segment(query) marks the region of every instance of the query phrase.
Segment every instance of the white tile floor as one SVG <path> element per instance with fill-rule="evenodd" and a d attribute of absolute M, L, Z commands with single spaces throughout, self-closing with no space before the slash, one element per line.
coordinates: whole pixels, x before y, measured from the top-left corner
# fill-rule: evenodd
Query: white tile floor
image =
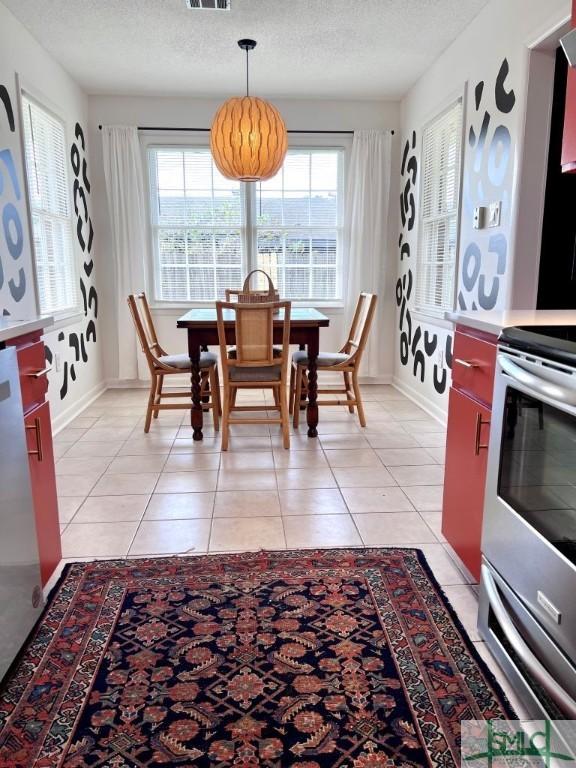
<path fill-rule="evenodd" d="M 220 438 L 214 433 L 209 414 L 205 415 L 204 441 L 192 442 L 188 411 L 163 412 L 147 435 L 143 431 L 146 392 L 142 390 L 109 390 L 55 437 L 56 465 L 64 561 L 101 558 L 151 556 L 291 548 L 404 545 L 420 547 L 472 638 L 499 678 L 501 674 L 474 628 L 478 595 L 454 559 L 440 531 L 445 428 L 391 386 L 363 387 L 368 425 L 364 430 L 345 408 L 321 408 L 318 440 L 306 437 L 305 418 L 299 430 L 293 431 L 290 451 L 282 449 L 280 431 L 275 425 L 232 426 L 228 453 L 220 452 Z M 261 390 L 242 396 L 265 405 L 271 401 Z"/>

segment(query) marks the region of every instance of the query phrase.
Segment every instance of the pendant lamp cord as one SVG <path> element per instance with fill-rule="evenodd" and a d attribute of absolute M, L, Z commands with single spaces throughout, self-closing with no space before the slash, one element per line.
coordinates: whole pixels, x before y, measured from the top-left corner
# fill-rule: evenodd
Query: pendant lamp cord
<path fill-rule="evenodd" d="M 249 95 L 249 50 L 250 49 L 246 48 L 246 92 L 247 98 Z"/>

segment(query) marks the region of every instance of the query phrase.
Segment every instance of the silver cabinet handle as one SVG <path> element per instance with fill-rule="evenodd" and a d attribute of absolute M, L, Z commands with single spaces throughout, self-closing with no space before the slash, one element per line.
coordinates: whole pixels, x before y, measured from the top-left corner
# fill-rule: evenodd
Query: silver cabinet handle
<path fill-rule="evenodd" d="M 531 365 L 523 360 L 521 364 L 515 362 L 505 355 L 498 354 L 498 362 L 505 373 L 531 391 L 535 398 L 543 397 L 570 405 L 576 405 L 576 388 L 569 388 L 554 378 L 558 376 L 568 378 L 566 374 L 556 373 L 552 370 L 546 369 L 545 375 L 541 366 L 537 366 L 538 374 L 530 372 L 524 365 Z"/>
<path fill-rule="evenodd" d="M 557 682 L 532 652 L 516 628 L 509 616 L 500 597 L 492 575 L 486 565 L 482 564 L 481 568 L 482 578 L 491 608 L 503 632 L 513 648 L 535 679 L 558 705 L 569 719 L 576 719 L 576 702 Z"/>
<path fill-rule="evenodd" d="M 454 358 L 454 363 L 458 364 L 466 368 L 470 369 L 475 368 L 480 368 L 479 364 L 458 358 Z"/>
<path fill-rule="evenodd" d="M 48 373 L 52 370 L 52 366 L 48 366 L 41 370 L 32 373 L 28 373 L 27 376 L 33 378 L 39 378 Z"/>

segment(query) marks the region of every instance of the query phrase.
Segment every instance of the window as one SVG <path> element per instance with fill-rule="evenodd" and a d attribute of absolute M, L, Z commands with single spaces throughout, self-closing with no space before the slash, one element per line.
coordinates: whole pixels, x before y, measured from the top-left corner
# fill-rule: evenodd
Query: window
<path fill-rule="evenodd" d="M 290 149 L 283 167 L 275 177 L 263 183 L 242 183 L 225 179 L 218 171 L 207 148 L 184 147 L 154 148 L 149 150 L 149 161 L 154 263 L 155 298 L 167 302 L 210 301 L 224 297 L 225 287 L 240 287 L 243 275 L 250 269 L 261 268 L 270 274 L 282 297 L 297 300 L 333 301 L 341 298 L 341 243 L 342 173 L 343 151 L 338 149 Z"/>
<path fill-rule="evenodd" d="M 70 312 L 78 307 L 77 276 L 73 246 L 70 210 L 65 131 L 64 124 L 57 118 L 34 102 L 23 96 L 23 112 L 25 156 L 30 204 L 39 308 L 41 314 L 56 314 Z"/>
<path fill-rule="evenodd" d="M 256 191 L 256 233 L 257 265 L 271 275 L 282 296 L 289 299 L 305 299 L 328 300 L 338 298 L 340 293 L 338 262 L 340 234 L 339 195 L 339 154 L 333 150 L 293 150 L 287 154 L 283 167 L 275 177 L 258 185 Z"/>
<path fill-rule="evenodd" d="M 194 301 L 213 300 L 224 295 L 224 288 L 239 285 L 242 273 L 244 229 L 243 220 L 242 190 L 239 182 L 227 180 L 218 171 L 207 149 L 154 149 L 151 154 L 150 173 L 152 197 L 152 224 L 154 235 L 156 299 L 164 301 Z"/>
<path fill-rule="evenodd" d="M 456 272 L 462 124 L 462 101 L 458 100 L 425 128 L 423 135 L 419 239 L 417 261 L 416 288 L 416 308 L 427 313 L 439 315 L 445 311 L 453 309 Z"/>

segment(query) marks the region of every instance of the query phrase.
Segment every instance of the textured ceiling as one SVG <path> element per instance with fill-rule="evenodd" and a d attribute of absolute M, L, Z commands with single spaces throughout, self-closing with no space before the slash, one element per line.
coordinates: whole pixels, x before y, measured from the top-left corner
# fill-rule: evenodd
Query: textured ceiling
<path fill-rule="evenodd" d="M 485 5 L 489 0 L 232 0 L 231 12 L 187 10 L 184 0 L 1 0 L 89 93 L 222 95 L 240 92 L 244 86 L 244 59 L 235 42 L 242 37 L 254 37 L 259 43 L 251 58 L 251 79 L 254 92 L 267 96 L 300 97 L 393 99 L 402 95 Z"/>

